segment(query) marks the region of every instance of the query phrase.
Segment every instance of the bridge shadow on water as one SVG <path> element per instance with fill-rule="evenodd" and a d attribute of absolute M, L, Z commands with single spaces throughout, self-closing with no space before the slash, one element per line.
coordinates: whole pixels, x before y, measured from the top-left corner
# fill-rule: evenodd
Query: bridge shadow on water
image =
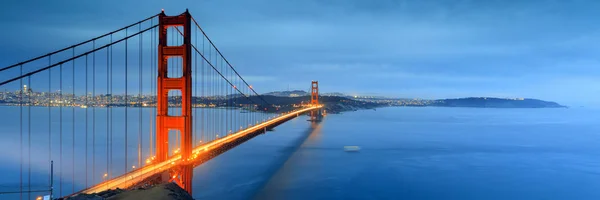
<path fill-rule="evenodd" d="M 298 154 L 298 150 L 304 146 L 309 145 L 317 141 L 320 136 L 321 130 L 321 126 L 320 122 L 311 122 L 310 128 L 306 130 L 304 134 L 293 142 L 291 146 L 283 150 L 284 155 L 278 160 L 273 163 L 269 169 L 267 169 L 265 173 L 267 177 L 257 188 L 253 195 L 249 196 L 249 199 L 286 199 L 282 189 L 287 186 L 289 181 L 293 175 L 294 167 L 299 165 L 302 159 Z"/>

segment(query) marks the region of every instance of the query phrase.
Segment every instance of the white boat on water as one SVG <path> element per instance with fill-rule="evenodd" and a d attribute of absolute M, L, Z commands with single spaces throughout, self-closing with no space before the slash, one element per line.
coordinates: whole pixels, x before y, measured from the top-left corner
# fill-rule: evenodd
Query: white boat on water
<path fill-rule="evenodd" d="M 358 152 L 360 149 L 360 147 L 358 146 L 344 146 L 344 151 L 349 152 Z"/>

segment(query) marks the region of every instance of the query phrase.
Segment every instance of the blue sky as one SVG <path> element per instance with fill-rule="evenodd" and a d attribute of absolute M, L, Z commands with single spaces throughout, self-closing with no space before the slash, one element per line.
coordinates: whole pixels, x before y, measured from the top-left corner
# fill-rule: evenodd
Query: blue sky
<path fill-rule="evenodd" d="M 308 89 L 311 80 L 320 80 L 321 92 L 331 92 L 416 98 L 446 98 L 472 96 L 517 97 L 540 98 L 574 106 L 599 104 L 600 84 L 600 1 L 431 1 L 293 0 L 288 1 L 268 0 L 135 1 L 47 1 L 7 0 L 2 3 L 0 23 L 11 31 L 0 31 L 0 65 L 4 66 L 94 37 L 157 13 L 163 8 L 169 16 L 178 14 L 188 8 L 226 57 L 259 92 L 287 89 L 288 85 L 293 89 Z"/>

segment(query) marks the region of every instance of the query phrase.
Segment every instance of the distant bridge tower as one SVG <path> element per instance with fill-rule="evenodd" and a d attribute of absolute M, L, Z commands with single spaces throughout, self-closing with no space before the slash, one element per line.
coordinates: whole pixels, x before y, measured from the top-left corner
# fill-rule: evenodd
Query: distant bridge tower
<path fill-rule="evenodd" d="M 181 138 L 181 161 L 180 168 L 172 178 L 176 182 L 191 195 L 192 191 L 192 166 L 186 161 L 192 156 L 192 108 L 191 104 L 192 94 L 192 78 L 191 69 L 192 65 L 191 46 L 191 14 L 187 11 L 177 16 L 166 16 L 163 11 L 159 16 L 158 71 L 157 92 L 156 155 L 156 159 L 160 162 L 167 160 L 169 153 L 169 130 L 178 130 Z M 168 115 L 168 92 L 171 90 L 177 90 L 181 91 L 181 116 L 172 116 Z M 183 44 L 180 46 L 167 46 L 167 28 L 176 26 L 183 27 Z M 180 57 L 182 60 L 182 76 L 178 78 L 169 78 L 167 62 L 169 57 Z"/>
<path fill-rule="evenodd" d="M 315 106 L 319 105 L 319 94 L 318 81 L 312 81 L 311 88 L 311 106 Z M 320 121 L 322 116 L 321 111 L 321 109 L 317 110 L 312 110 L 310 113 L 310 120 L 308 121 L 317 122 L 315 121 Z"/>
<path fill-rule="evenodd" d="M 314 105 L 318 105 L 319 96 L 318 81 L 312 81 L 311 88 L 311 104 Z"/>

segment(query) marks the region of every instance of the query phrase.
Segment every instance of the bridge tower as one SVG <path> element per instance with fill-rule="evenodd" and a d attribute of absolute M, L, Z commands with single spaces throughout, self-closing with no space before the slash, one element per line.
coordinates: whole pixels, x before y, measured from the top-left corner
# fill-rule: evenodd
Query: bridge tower
<path fill-rule="evenodd" d="M 312 81 L 311 86 L 311 100 L 310 102 L 311 106 L 315 106 L 319 105 L 319 94 L 318 81 Z M 322 115 L 321 114 L 321 109 L 317 110 L 312 110 L 310 113 L 310 120 L 308 121 L 317 122 L 315 121 L 320 121 Z"/>
<path fill-rule="evenodd" d="M 181 162 L 175 181 L 185 190 L 191 194 L 192 192 L 192 166 L 187 161 L 192 155 L 192 91 L 192 75 L 191 70 L 192 66 L 191 45 L 191 14 L 187 11 L 177 16 L 166 16 L 163 10 L 159 15 L 159 26 L 158 59 L 157 95 L 156 150 L 156 159 L 160 162 L 167 160 L 169 153 L 169 130 L 178 130 L 181 138 Z M 177 90 L 181 91 L 181 116 L 170 116 L 168 113 L 168 92 L 171 90 Z M 170 27 L 183 27 L 183 44 L 180 46 L 167 46 L 167 29 Z M 169 57 L 180 57 L 182 60 L 182 76 L 178 78 L 168 78 L 168 61 Z"/>
<path fill-rule="evenodd" d="M 318 105 L 319 93 L 318 85 L 318 81 L 312 81 L 311 88 L 311 105 Z"/>

